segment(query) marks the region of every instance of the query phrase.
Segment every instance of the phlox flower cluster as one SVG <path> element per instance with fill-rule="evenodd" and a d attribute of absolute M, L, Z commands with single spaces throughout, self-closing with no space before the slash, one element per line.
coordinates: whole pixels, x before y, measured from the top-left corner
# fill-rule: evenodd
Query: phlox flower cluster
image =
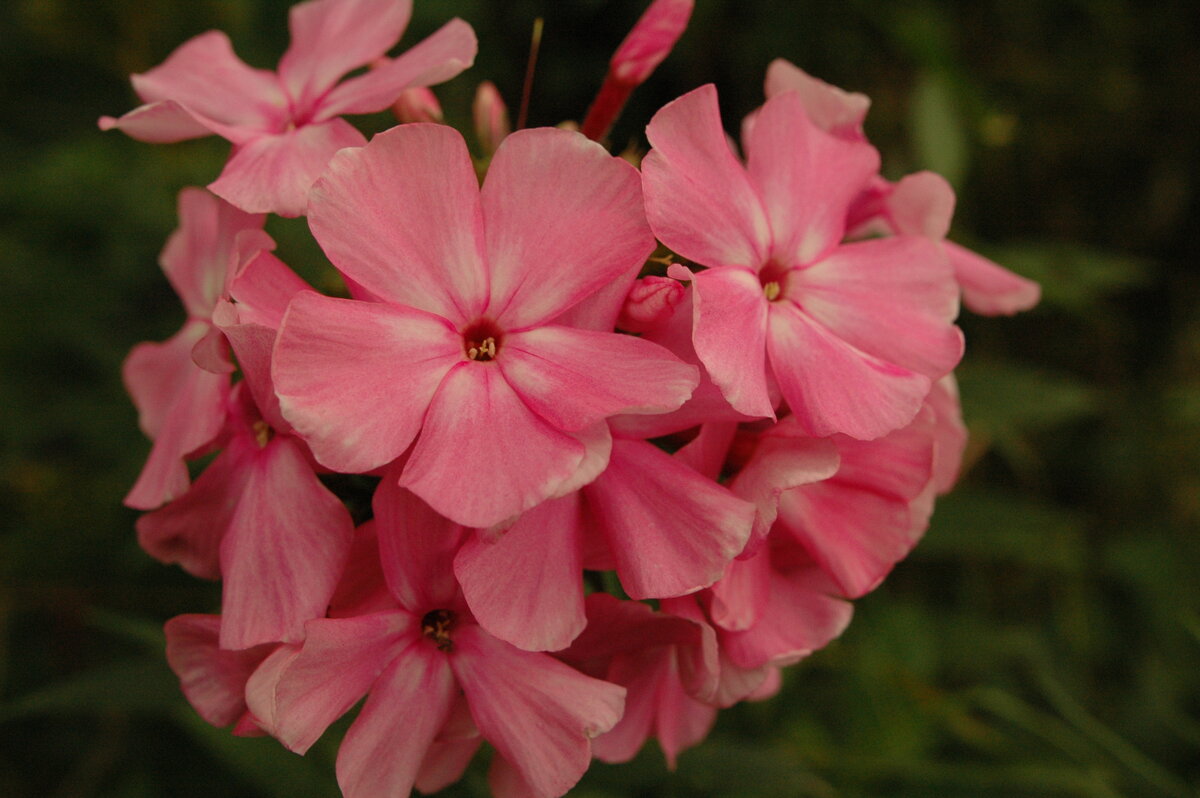
<path fill-rule="evenodd" d="M 946 240 L 955 197 L 943 179 L 925 172 L 890 183 L 862 129 L 868 98 L 827 85 L 781 59 L 767 69 L 765 103 L 743 122 L 740 148 L 725 135 L 716 87 L 702 86 L 661 108 L 647 125 L 648 152 L 612 156 L 603 140 L 629 94 L 668 53 L 687 25 L 692 0 L 655 0 L 620 47 L 584 126 L 511 130 L 500 93 L 485 81 L 475 101 L 477 156 L 443 118 L 432 86 L 472 64 L 476 37 L 460 19 L 399 56 L 388 55 L 411 15 L 408 0 L 309 0 L 291 9 L 292 43 L 275 73 L 245 66 L 220 32 L 197 36 L 133 83 L 145 105 L 100 125 L 155 143 L 214 133 L 233 143 L 231 159 L 208 189 L 186 188 L 161 263 L 188 316 L 172 339 L 135 346 L 123 374 L 153 448 L 125 503 L 140 510 L 138 541 L 152 556 L 222 585 L 221 615 L 184 615 L 167 622 L 167 656 L 189 701 L 206 720 L 240 735 L 270 735 L 300 754 L 365 697 L 337 754 L 337 778 L 347 798 L 431 793 L 457 780 L 484 743 L 491 747 L 490 783 L 496 796 L 562 796 L 596 758 L 620 763 L 655 737 L 668 762 L 706 736 L 719 708 L 773 695 L 783 669 L 828 644 L 850 623 L 853 599 L 870 592 L 921 538 L 937 496 L 954 484 L 966 439 L 952 373 L 964 350 L 956 320 L 960 299 L 979 313 L 1013 313 L 1037 302 L 1037 286 Z M 263 227 L 266 214 L 301 215 L 342 280 L 336 296 L 315 292 L 279 256 Z M 402 123 L 368 140 L 341 116 L 391 108 Z M 193 480 L 188 462 L 215 455 Z"/>

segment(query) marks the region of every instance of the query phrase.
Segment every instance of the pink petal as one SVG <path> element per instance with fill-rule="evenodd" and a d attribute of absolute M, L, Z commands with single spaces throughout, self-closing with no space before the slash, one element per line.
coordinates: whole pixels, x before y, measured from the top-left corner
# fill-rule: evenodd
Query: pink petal
<path fill-rule="evenodd" d="M 1037 283 L 1014 273 L 983 257 L 974 252 L 947 240 L 943 245 L 954 270 L 954 275 L 962 291 L 962 300 L 971 311 L 983 315 L 1011 315 L 1034 307 L 1040 299 L 1041 289 Z"/>
<path fill-rule="evenodd" d="M 936 173 L 925 171 L 905 176 L 894 186 L 886 201 L 886 209 L 895 232 L 902 235 L 918 235 L 941 241 L 949 229 L 955 205 L 955 197 L 953 189 L 945 179 Z"/>
<path fill-rule="evenodd" d="M 899 236 L 844 245 L 815 266 L 790 273 L 788 288 L 805 312 L 845 341 L 864 352 L 934 379 L 948 372 L 957 364 L 963 353 L 963 336 L 952 322 L 957 313 L 956 287 L 937 242 L 914 236 Z"/>
<path fill-rule="evenodd" d="M 330 600 L 328 615 L 332 618 L 352 617 L 396 608 L 396 601 L 388 590 L 380 559 L 379 544 L 375 530 L 376 523 L 373 518 L 357 528 L 346 566 L 341 574 L 338 586 Z"/>
<path fill-rule="evenodd" d="M 434 742 L 428 749 L 415 781 L 415 788 L 420 792 L 427 795 L 438 792 L 459 780 L 482 743 L 479 737 L 464 740 L 454 739 Z"/>
<path fill-rule="evenodd" d="M 274 646 L 261 646 L 241 651 L 228 651 L 220 649 L 217 641 L 221 620 L 220 616 L 200 615 L 181 615 L 168 620 L 165 626 L 167 662 L 180 680 L 182 690 L 189 702 L 206 721 L 216 727 L 226 727 L 238 720 L 247 710 L 244 694 L 247 681 L 262 661 L 274 650 Z"/>
<path fill-rule="evenodd" d="M 207 186 L 211 191 L 247 212 L 271 212 L 287 217 L 303 216 L 307 207 L 309 189 L 339 149 L 360 147 L 367 142 L 362 134 L 350 124 L 339 118 L 325 122 L 304 125 L 278 133 L 264 134 L 237 147 L 218 179 Z"/>
<path fill-rule="evenodd" d="M 694 438 L 675 452 L 675 458 L 697 472 L 717 482 L 725 466 L 738 429 L 737 422 L 712 422 L 703 424 Z"/>
<path fill-rule="evenodd" d="M 240 137 L 227 128 L 190 111 L 176 102 L 169 100 L 142 105 L 119 117 L 101 116 L 98 121 L 98 127 L 103 131 L 118 129 L 137 140 L 149 143 L 172 143 L 210 135 L 221 130 L 220 136 L 227 132 L 236 137 Z"/>
<path fill-rule="evenodd" d="M 493 362 L 465 362 L 452 369 L 442 382 L 426 414 L 422 431 L 400 482 L 430 504 L 436 511 L 466 526 L 489 527 L 525 511 L 553 495 L 561 484 L 572 477 L 585 456 L 585 447 L 578 440 L 558 430 L 530 411 Z"/>
<path fill-rule="evenodd" d="M 683 595 L 708 586 L 720 577 L 727 563 L 744 548 L 755 515 L 753 506 L 733 496 L 727 489 L 702 476 L 650 444 L 638 441 L 615 440 L 609 469 L 585 490 L 588 502 L 600 524 L 617 561 L 617 570 L 626 593 L 637 599 Z"/>
<path fill-rule="evenodd" d="M 612 728 L 622 714 L 625 689 L 581 674 L 547 655 L 522 651 L 487 634 L 480 626 L 468 626 L 457 633 L 451 664 L 470 705 L 471 713 L 482 735 L 514 766 L 537 795 L 560 796 L 576 783 L 590 763 L 590 739 Z"/>
<path fill-rule="evenodd" d="M 610 155 L 603 147 L 571 131 L 545 128 L 516 132 L 505 139 L 492 159 L 481 194 L 491 286 L 490 316 L 508 330 L 540 325 L 617 279 L 636 273 L 654 248 L 654 240 L 645 220 L 638 173 L 629 163 Z"/>
<path fill-rule="evenodd" d="M 786 91 L 796 91 L 800 96 L 808 115 L 819 128 L 842 138 L 862 139 L 862 124 L 870 105 L 870 100 L 866 95 L 855 92 L 851 93 L 813 77 L 784 59 L 775 59 L 768 67 L 765 82 L 765 94 L 769 98 Z"/>
<path fill-rule="evenodd" d="M 569 435 L 584 446 L 585 452 L 583 458 L 573 474 L 556 488 L 549 498 L 560 498 L 576 493 L 579 489 L 595 480 L 607 467 L 611 453 L 612 443 L 612 436 L 607 422 L 602 421 L 580 431 Z"/>
<path fill-rule="evenodd" d="M 934 476 L 938 495 L 948 492 L 957 481 L 968 439 L 968 431 L 963 421 L 957 383 L 952 373 L 935 382 L 926 401 L 928 406 L 933 410 L 935 419 L 934 442 Z"/>
<path fill-rule="evenodd" d="M 774 238 L 771 255 L 779 266 L 788 267 L 812 263 L 834 248 L 841 240 L 850 203 L 879 168 L 879 154 L 867 143 L 837 139 L 821 130 L 809 119 L 799 93 L 785 92 L 769 99 L 758 113 L 747 144 L 749 175 L 763 202 Z"/>
<path fill-rule="evenodd" d="M 394 103 L 406 90 L 433 85 L 447 81 L 473 65 L 477 49 L 477 40 L 470 25 L 459 19 L 453 19 L 429 36 L 396 58 L 361 75 L 342 82 L 318 103 L 317 119 L 327 119 L 342 115 L 373 113 L 384 110 Z"/>
<path fill-rule="evenodd" d="M 698 369 L 684 363 L 659 346 L 632 336 L 553 326 L 546 326 L 506 336 L 496 361 L 509 383 L 529 408 L 556 427 L 566 431 L 580 430 L 617 413 L 652 414 L 676 409 L 690 396 L 698 381 Z"/>
<path fill-rule="evenodd" d="M 493 635 L 522 649 L 530 651 L 556 651 L 566 648 L 586 625 L 582 577 L 582 520 L 578 501 L 569 497 L 546 502 L 523 514 L 509 530 L 491 541 L 482 535 L 472 535 L 455 558 L 454 569 L 468 604 L 479 623 Z"/>
<path fill-rule="evenodd" d="M 344 75 L 354 69 L 368 64 L 383 55 L 399 40 L 411 17 L 412 0 L 310 0 L 292 7 L 289 13 L 290 46 L 279 62 L 279 77 L 300 112 L 308 111 Z"/>
<path fill-rule="evenodd" d="M 289 302 L 299 292 L 311 287 L 277 257 L 268 251 L 258 253 L 241 265 L 229 285 L 230 296 L 237 302 L 237 317 L 240 324 L 255 324 L 275 331 L 280 327 Z"/>
<path fill-rule="evenodd" d="M 779 302 L 772 306 L 769 320 L 768 355 L 781 390 L 798 422 L 807 433 L 819 438 L 840 432 L 860 439 L 877 438 L 909 423 L 919 410 L 930 385 L 930 378 L 871 356 L 845 342 L 811 319 L 790 302 Z"/>
<path fill-rule="evenodd" d="M 763 616 L 769 603 L 772 578 L 770 556 L 768 550 L 760 549 L 757 555 L 744 559 L 733 560 L 720 580 L 710 588 L 709 612 L 713 623 L 726 630 L 741 631 L 752 628 Z"/>
<path fill-rule="evenodd" d="M 662 327 L 667 323 L 686 294 L 686 287 L 675 279 L 651 275 L 637 280 L 627 294 L 623 304 L 617 324 L 621 330 L 636 333 L 646 332 Z"/>
<path fill-rule="evenodd" d="M 768 311 L 762 285 L 754 273 L 742 269 L 718 268 L 701 272 L 693 277 L 694 323 L 693 340 L 696 352 L 710 377 L 734 409 L 749 416 L 775 417 L 767 387 L 765 373 L 765 343 Z"/>
<path fill-rule="evenodd" d="M 468 531 L 436 513 L 431 507 L 412 493 L 396 484 L 399 465 L 387 470 L 376 491 L 372 505 L 375 514 L 381 564 L 389 589 L 402 606 L 417 614 L 423 614 L 432 609 L 445 607 L 455 599 L 458 589 L 453 569 L 455 555 Z"/>
<path fill-rule="evenodd" d="M 277 436 L 251 462 L 241 476 L 246 485 L 221 547 L 223 585 L 221 647 L 238 650 L 269 641 L 298 642 L 303 639 L 305 621 L 323 617 L 349 555 L 354 527 L 345 505 L 316 478 L 299 441 L 289 436 Z"/>
<path fill-rule="evenodd" d="M 443 125 L 409 124 L 376 135 L 367 147 L 342 153 L 329 164 L 329 172 L 313 187 L 309 220 L 314 235 L 338 270 L 380 298 L 436 313 L 461 326 L 473 321 L 482 312 L 487 296 L 487 275 L 482 262 L 482 225 L 477 178 L 461 134 Z"/>
<path fill-rule="evenodd" d="M 227 36 L 220 31 L 211 31 L 190 39 L 174 51 L 161 65 L 132 78 L 134 89 L 143 102 L 173 101 L 189 111 L 228 127 L 240 138 L 252 131 L 260 132 L 277 129 L 286 116 L 287 101 L 274 72 L 249 67 L 237 57 Z"/>
<path fill-rule="evenodd" d="M 676 669 L 672 667 L 662 682 L 657 699 L 656 736 L 663 751 L 669 770 L 675 770 L 679 753 L 702 742 L 714 725 L 718 708 L 697 700 L 686 691 L 677 674 Z M 676 659 L 672 658 L 668 661 L 674 667 Z"/>
<path fill-rule="evenodd" d="M 454 677 L 444 655 L 431 646 L 414 645 L 398 657 L 373 685 L 364 706 L 339 747 L 336 766 L 339 785 L 345 798 L 374 798 L 385 795 L 408 795 L 417 778 L 426 755 L 450 713 L 457 691 Z"/>
<path fill-rule="evenodd" d="M 616 662 L 605 678 L 626 688 L 625 710 L 619 722 L 609 731 L 596 738 L 592 744 L 593 755 L 599 760 L 609 763 L 624 763 L 633 758 L 653 732 L 658 708 L 657 703 L 664 681 L 670 678 L 674 651 L 670 649 L 655 648 L 652 652 L 642 652 L 642 656 L 624 658 Z"/>
<path fill-rule="evenodd" d="M 246 687 L 247 704 L 262 726 L 290 750 L 304 754 L 331 723 L 347 711 L 369 690 L 385 667 L 410 645 L 419 639 L 419 619 L 405 612 L 383 612 L 354 618 L 312 620 L 306 626 L 306 639 L 299 651 L 269 667 L 260 668 L 251 678 Z"/>
<path fill-rule="evenodd" d="M 766 259 L 771 241 L 770 228 L 762 204 L 746 172 L 730 148 L 721 123 L 715 86 L 705 85 L 673 101 L 656 113 L 646 130 L 653 149 L 642 161 L 643 190 L 646 196 L 646 213 L 655 235 L 671 249 L 689 260 L 709 266 L 742 266 L 756 271 Z"/>
<path fill-rule="evenodd" d="M 397 306 L 324 297 L 313 292 L 302 292 L 293 299 L 278 335 L 272 371 L 283 414 L 309 444 L 320 463 L 344 473 L 366 472 L 389 462 L 402 454 L 416 436 L 434 393 L 449 369 L 463 357 L 461 338 L 440 318 L 419 310 Z"/>

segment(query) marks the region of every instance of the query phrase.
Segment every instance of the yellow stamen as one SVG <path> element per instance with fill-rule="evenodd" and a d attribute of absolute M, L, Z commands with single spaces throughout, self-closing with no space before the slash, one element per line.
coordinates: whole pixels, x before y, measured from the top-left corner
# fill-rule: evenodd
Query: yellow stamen
<path fill-rule="evenodd" d="M 468 349 L 466 354 L 470 360 L 487 361 L 491 360 L 495 357 L 497 349 L 494 337 L 489 336 L 477 344 L 473 343 Z"/>
<path fill-rule="evenodd" d="M 252 426 L 252 430 L 256 441 L 260 448 L 264 448 L 270 441 L 273 435 L 273 431 L 268 423 L 263 420 L 257 420 Z"/>
<path fill-rule="evenodd" d="M 763 292 L 768 301 L 775 301 L 780 296 L 781 288 L 777 281 L 770 281 L 763 286 Z"/>

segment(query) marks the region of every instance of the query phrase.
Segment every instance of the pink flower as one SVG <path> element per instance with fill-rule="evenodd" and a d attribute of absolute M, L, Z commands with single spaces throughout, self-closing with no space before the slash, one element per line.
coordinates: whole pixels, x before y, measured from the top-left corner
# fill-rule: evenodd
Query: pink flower
<path fill-rule="evenodd" d="M 161 66 L 131 78 L 136 92 L 146 104 L 118 118 L 101 117 L 101 129 L 119 128 L 138 140 L 167 143 L 216 133 L 234 144 L 234 150 L 220 177 L 208 188 L 245 211 L 297 216 L 305 212 L 307 191 L 337 149 L 364 145 L 366 139 L 340 116 L 379 112 L 389 107 L 405 89 L 447 81 L 472 64 L 477 47 L 473 30 L 457 18 L 403 55 L 357 77 L 337 83 L 346 73 L 377 60 L 398 41 L 411 15 L 411 0 L 309 0 L 290 9 L 291 45 L 280 61 L 277 73 L 249 67 L 236 57 L 226 34 L 214 31 L 195 37 L 178 48 Z"/>
<path fill-rule="evenodd" d="M 669 273 L 694 281 L 694 346 L 709 375 L 735 409 L 749 415 L 773 417 L 767 375 L 769 370 L 792 411 L 809 434 L 823 436 L 839 432 L 863 439 L 875 438 L 911 422 L 934 380 L 951 370 L 962 354 L 962 335 L 952 323 L 957 311 L 957 294 L 949 266 L 937 243 L 916 235 L 842 244 L 848 207 L 877 171 L 878 155 L 867 143 L 834 138 L 811 123 L 798 92 L 785 92 L 767 101 L 747 133 L 748 162 L 744 167 L 731 151 L 721 126 L 715 88 L 706 85 L 672 102 L 657 113 L 646 130 L 653 148 L 642 163 L 648 217 L 657 237 L 678 254 L 710 268 L 696 273 L 677 265 Z"/>
<path fill-rule="evenodd" d="M 578 134 L 556 129 L 522 130 L 503 140 L 481 191 L 462 136 L 445 126 L 412 124 L 379 134 L 367 147 L 340 152 L 313 190 L 309 223 L 327 255 L 347 278 L 381 302 L 354 301 L 301 292 L 290 304 L 275 352 L 275 383 L 284 415 L 308 442 L 319 462 L 340 472 L 366 472 L 387 464 L 411 449 L 399 480 L 441 513 L 467 526 L 488 527 L 574 488 L 590 451 L 603 452 L 608 436 L 603 420 L 619 412 L 663 412 L 679 406 L 697 384 L 697 371 L 654 344 L 630 336 L 559 326 L 552 320 L 614 281 L 630 280 L 654 245 L 643 216 L 636 170 Z M 602 469 L 607 455 L 592 466 L 588 480 Z"/>
<path fill-rule="evenodd" d="M 483 155 L 488 158 L 495 152 L 499 145 L 512 131 L 507 107 L 495 85 L 490 81 L 483 81 L 478 86 L 472 106 L 472 112 L 475 134 Z"/>

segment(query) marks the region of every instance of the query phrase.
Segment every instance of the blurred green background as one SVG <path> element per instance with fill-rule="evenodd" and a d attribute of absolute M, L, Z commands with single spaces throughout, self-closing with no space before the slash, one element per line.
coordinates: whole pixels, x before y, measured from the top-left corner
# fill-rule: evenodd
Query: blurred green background
<path fill-rule="evenodd" d="M 654 109 L 699 84 L 717 82 L 728 128 L 760 102 L 764 66 L 777 55 L 875 101 L 866 125 L 891 177 L 928 167 L 946 174 L 960 194 L 954 238 L 1043 283 L 1043 305 L 1013 320 L 963 316 L 969 351 L 959 375 L 972 441 L 961 487 L 941 503 L 925 540 L 878 591 L 858 602 L 856 619 L 841 640 L 789 671 L 781 697 L 723 713 L 710 739 L 669 774 L 653 744 L 628 766 L 593 766 L 574 796 L 1186 796 L 1200 794 L 1200 310 L 1197 301 L 1200 24 L 1188 3 L 1094 0 L 868 1 L 701 0 L 682 44 L 631 103 L 612 138 L 635 143 Z M 180 188 L 213 180 L 228 151 L 216 138 L 158 147 L 96 130 L 96 118 L 135 106 L 127 75 L 157 65 L 184 39 L 212 28 L 224 29 L 250 64 L 271 68 L 286 45 L 285 0 L 7 0 L 0 8 L 0 409 L 0 797 L 334 796 L 331 738 L 301 760 L 269 740 L 236 740 L 203 724 L 184 702 L 162 656 L 161 623 L 173 614 L 216 610 L 219 590 L 147 558 L 135 544 L 132 512 L 120 505 L 148 450 L 118 376 L 121 360 L 136 341 L 165 339 L 182 323 L 182 311 L 156 264 Z M 439 91 L 450 117 L 463 124 L 476 82 L 490 78 L 516 108 L 532 19 L 545 17 L 545 36 L 531 103 L 531 125 L 582 117 L 610 56 L 645 0 L 419 0 L 406 45 L 457 14 L 475 25 L 482 44 L 476 67 Z M 300 222 L 271 221 L 284 260 L 319 272 L 321 258 Z M 478 766 L 448 796 L 486 794 Z M 358 119 L 371 131 L 387 120 Z"/>

